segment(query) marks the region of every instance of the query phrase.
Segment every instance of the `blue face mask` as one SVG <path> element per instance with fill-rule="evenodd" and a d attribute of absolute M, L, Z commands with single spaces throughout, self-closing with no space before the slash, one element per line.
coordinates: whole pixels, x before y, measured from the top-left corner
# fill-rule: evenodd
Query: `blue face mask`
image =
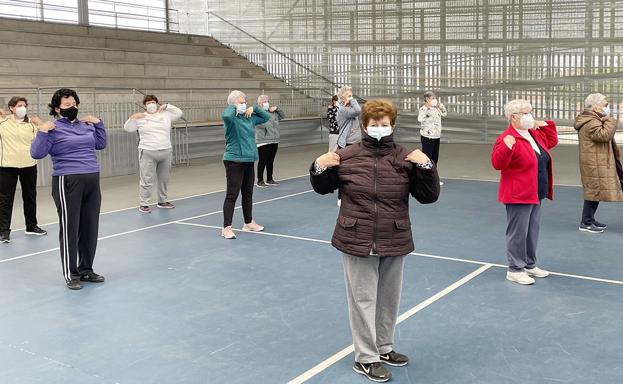
<path fill-rule="evenodd" d="M 609 106 L 605 106 L 603 109 L 602 113 L 604 116 L 605 117 L 609 116 L 611 111 L 610 112 L 610 108 Z"/>
<path fill-rule="evenodd" d="M 390 126 L 369 126 L 368 125 L 367 130 L 368 135 L 378 140 L 379 140 L 384 137 L 391 135 L 392 131 L 392 127 Z"/>
<path fill-rule="evenodd" d="M 238 104 L 236 108 L 237 114 L 243 114 L 245 113 L 247 108 L 246 103 L 241 103 L 243 104 Z"/>

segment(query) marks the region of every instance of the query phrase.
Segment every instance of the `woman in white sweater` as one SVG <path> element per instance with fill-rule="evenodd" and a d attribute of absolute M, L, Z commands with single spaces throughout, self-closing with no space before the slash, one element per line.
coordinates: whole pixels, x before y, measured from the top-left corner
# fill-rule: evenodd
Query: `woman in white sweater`
<path fill-rule="evenodd" d="M 125 123 L 124 130 L 131 132 L 138 131 L 139 137 L 139 163 L 140 173 L 139 194 L 140 202 L 139 211 L 146 214 L 151 212 L 150 206 L 154 176 L 158 179 L 158 208 L 171 209 L 175 206 L 167 200 L 167 189 L 171 166 L 172 157 L 171 130 L 172 123 L 180 118 L 183 113 L 178 107 L 170 104 L 158 105 L 158 98 L 154 95 L 146 95 L 142 101 L 146 111 L 133 114 Z"/>
<path fill-rule="evenodd" d="M 421 136 L 422 150 L 436 165 L 438 164 L 440 141 L 442 127 L 441 124 L 441 118 L 447 116 L 447 111 L 444 105 L 439 102 L 435 94 L 431 91 L 427 91 L 424 95 L 425 104 L 419 109 L 418 120 L 421 124 Z"/>

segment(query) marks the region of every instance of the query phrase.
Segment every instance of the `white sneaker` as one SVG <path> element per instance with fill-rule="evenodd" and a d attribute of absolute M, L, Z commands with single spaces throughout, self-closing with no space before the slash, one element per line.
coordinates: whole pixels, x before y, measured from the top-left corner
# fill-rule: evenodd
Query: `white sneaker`
<path fill-rule="evenodd" d="M 227 239 L 235 239 L 236 237 L 236 236 L 232 229 L 232 226 L 227 226 L 222 229 L 222 233 L 221 236 Z"/>
<path fill-rule="evenodd" d="M 511 271 L 507 271 L 506 278 L 508 280 L 523 285 L 529 285 L 534 284 L 535 280 L 531 277 L 524 271 L 513 272 Z"/>
<path fill-rule="evenodd" d="M 337 202 L 337 206 L 340 207 L 341 207 L 341 199 L 338 199 Z"/>
<path fill-rule="evenodd" d="M 442 186 L 444 185 L 444 182 L 442 181 L 440 181 L 439 185 Z"/>
<path fill-rule="evenodd" d="M 534 277 L 543 278 L 547 277 L 550 273 L 547 271 L 535 266 L 535 267 L 531 269 L 525 268 L 525 272 L 530 276 Z"/>
<path fill-rule="evenodd" d="M 246 224 L 243 225 L 242 230 L 245 231 L 259 232 L 264 230 L 264 227 L 256 223 L 253 219 L 250 223 Z"/>

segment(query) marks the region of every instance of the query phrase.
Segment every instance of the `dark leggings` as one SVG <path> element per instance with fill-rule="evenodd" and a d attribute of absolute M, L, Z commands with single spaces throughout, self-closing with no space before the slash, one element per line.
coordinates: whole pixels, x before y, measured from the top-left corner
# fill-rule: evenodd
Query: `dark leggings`
<path fill-rule="evenodd" d="M 440 143 L 440 139 L 432 139 L 422 136 L 421 135 L 422 152 L 428 156 L 434 163 L 436 166 L 438 163 Z"/>
<path fill-rule="evenodd" d="M 584 203 L 582 215 L 582 224 L 584 224 L 589 225 L 595 223 L 595 219 L 594 216 L 598 207 L 599 203 L 599 201 L 591 201 L 585 200 Z"/>
<path fill-rule="evenodd" d="M 223 205 L 224 227 L 231 226 L 235 207 L 236 201 L 240 192 L 242 192 L 242 207 L 245 224 L 252 222 L 252 201 L 254 181 L 254 162 L 235 162 L 225 160 L 224 164 L 226 172 L 227 187 L 225 200 Z"/>
<path fill-rule="evenodd" d="M 37 165 L 24 168 L 18 168 L 0 167 L 0 234 L 9 234 L 16 187 L 18 180 L 20 181 L 26 230 L 31 230 L 37 226 L 36 211 L 36 193 L 37 171 Z"/>
<path fill-rule="evenodd" d="M 258 154 L 259 156 L 257 174 L 257 181 L 263 181 L 264 170 L 266 167 L 267 179 L 265 180 L 269 181 L 273 180 L 273 167 L 275 158 L 278 148 L 278 143 L 270 144 L 263 145 L 258 147 Z"/>

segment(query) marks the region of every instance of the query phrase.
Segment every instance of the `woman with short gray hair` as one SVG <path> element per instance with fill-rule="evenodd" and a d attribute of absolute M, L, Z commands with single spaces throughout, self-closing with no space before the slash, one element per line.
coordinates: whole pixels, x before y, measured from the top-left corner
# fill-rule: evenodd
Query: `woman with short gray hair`
<path fill-rule="evenodd" d="M 361 142 L 361 129 L 359 123 L 359 117 L 361 113 L 361 108 L 357 100 L 353 96 L 352 86 L 345 85 L 340 88 L 337 94 L 340 104 L 337 114 L 338 132 L 338 137 L 337 142 L 338 148 L 344 148 L 349 145 L 355 144 Z"/>
<path fill-rule="evenodd" d="M 261 231 L 265 228 L 256 223 L 252 215 L 252 200 L 254 180 L 254 163 L 258 158 L 255 135 L 255 126 L 267 122 L 271 116 L 257 105 L 246 107 L 246 96 L 243 92 L 236 90 L 231 92 L 227 99 L 228 107 L 222 112 L 222 118 L 224 123 L 225 139 L 226 148 L 223 157 L 223 162 L 225 167 L 227 184 L 225 200 L 223 206 L 224 223 L 221 235 L 228 240 L 236 237 L 232 228 L 233 213 L 238 195 L 242 192 L 242 207 L 244 219 L 243 231 Z"/>
<path fill-rule="evenodd" d="M 431 91 L 424 92 L 424 96 L 425 104 L 419 109 L 418 120 L 421 124 L 421 138 L 422 150 L 437 166 L 439 159 L 440 140 L 442 127 L 441 124 L 441 118 L 447 116 L 447 111 L 444 105 L 439 102 L 435 93 Z M 443 181 L 439 183 L 443 186 Z"/>
<path fill-rule="evenodd" d="M 271 116 L 268 122 L 255 126 L 256 132 L 256 140 L 258 151 L 257 180 L 257 186 L 261 188 L 269 186 L 277 186 L 279 183 L 273 179 L 273 170 L 275 157 L 278 150 L 278 146 L 280 138 L 279 122 L 286 116 L 280 107 L 275 105 L 271 106 L 268 95 L 260 95 L 258 98 L 258 105 Z M 265 168 L 267 176 L 266 181 L 264 181 L 264 172 Z"/>
<path fill-rule="evenodd" d="M 617 118 L 611 115 L 608 100 L 603 94 L 595 93 L 586 97 L 584 104 L 584 111 L 576 117 L 574 127 L 578 134 L 579 159 L 584 199 L 584 203 L 579 230 L 590 233 L 602 233 L 608 226 L 597 221 L 594 216 L 600 201 L 623 201 L 623 171 L 620 160 L 620 152 L 614 137 L 617 127 Z"/>
<path fill-rule="evenodd" d="M 541 203 L 544 198 L 553 199 L 553 173 L 552 160 L 549 150 L 558 144 L 557 130 L 554 121 L 535 121 L 532 115 L 532 105 L 525 100 L 514 100 L 505 105 L 505 115 L 509 121 L 509 127 L 496 139 L 491 156 L 492 166 L 501 172 L 498 200 L 506 206 L 507 216 L 506 242 L 508 263 L 507 280 L 523 285 L 534 284 L 534 277 L 546 278 L 550 273 L 536 266 L 536 252 L 540 228 Z"/>

